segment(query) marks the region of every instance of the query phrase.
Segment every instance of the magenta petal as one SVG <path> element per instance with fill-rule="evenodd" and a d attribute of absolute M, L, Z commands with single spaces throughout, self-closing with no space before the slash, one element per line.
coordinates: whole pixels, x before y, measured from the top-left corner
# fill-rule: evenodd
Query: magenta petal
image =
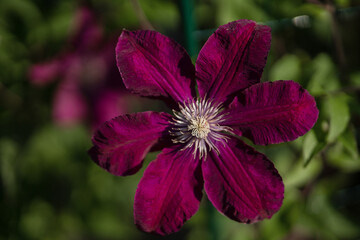
<path fill-rule="evenodd" d="M 145 96 L 162 96 L 167 98 L 171 98 L 177 102 L 181 102 L 187 99 L 195 97 L 194 86 L 194 81 L 195 71 L 190 58 L 184 49 L 174 41 L 161 34 L 154 31 L 136 31 L 132 32 L 125 30 L 120 35 L 116 49 L 117 60 L 117 64 L 125 85 L 129 89 L 138 94 Z"/>
<path fill-rule="evenodd" d="M 93 160 L 101 167 L 113 174 L 123 176 L 133 174 L 139 170 L 146 155 L 153 145 L 156 144 L 163 135 L 165 130 L 169 125 L 168 121 L 171 120 L 171 116 L 165 113 L 148 112 L 129 114 L 120 116 L 104 123 L 94 135 L 92 141 L 94 146 L 88 151 Z"/>
<path fill-rule="evenodd" d="M 201 174 L 200 161 L 193 158 L 192 154 L 186 154 L 182 151 L 179 151 L 174 148 L 165 148 L 155 161 L 151 162 L 145 172 L 143 177 L 140 182 L 135 196 L 134 215 L 137 226 L 142 230 L 146 232 L 151 232 L 163 235 L 169 234 L 178 231 L 184 223 L 188 219 L 195 214 L 198 209 L 202 195 L 203 182 Z"/>
<path fill-rule="evenodd" d="M 54 97 L 53 110 L 53 118 L 57 124 L 65 126 L 73 124 L 85 119 L 88 112 L 88 109 L 86 100 L 74 79 L 68 78 L 59 84 Z"/>
<path fill-rule="evenodd" d="M 76 14 L 75 19 L 72 26 L 74 27 L 73 29 L 72 36 L 69 42 L 69 45 L 73 46 L 75 51 L 79 52 L 83 52 L 88 51 L 95 48 L 101 43 L 103 36 L 103 30 L 97 21 L 94 11 L 86 7 L 82 7 L 77 10 Z"/>
<path fill-rule="evenodd" d="M 278 211 L 282 204 L 284 190 L 284 186 L 281 178 L 274 166 L 272 162 L 267 159 L 266 156 L 258 152 L 238 139 L 231 138 L 226 145 L 218 144 L 219 151 L 219 155 L 212 151 L 205 162 L 203 162 L 202 166 L 204 181 L 204 187 L 209 199 L 216 208 L 220 212 L 232 219 L 240 222 L 249 223 L 255 222 L 266 218 L 270 218 L 274 213 Z"/>
<path fill-rule="evenodd" d="M 128 96 L 123 91 L 116 89 L 101 89 L 95 99 L 94 104 L 93 114 L 94 119 L 95 127 L 97 127 L 101 124 L 115 117 L 123 114 L 127 112 L 129 103 L 126 101 Z"/>
<path fill-rule="evenodd" d="M 256 144 L 264 145 L 294 140 L 298 137 L 303 135 L 312 128 L 317 120 L 318 112 L 314 98 L 304 89 L 298 83 L 291 81 L 276 81 L 257 84 L 245 90 L 242 95 L 234 99 L 229 108 L 229 119 L 223 124 L 233 128 L 236 134 L 248 137 Z"/>
<path fill-rule="evenodd" d="M 29 77 L 32 82 L 33 83 L 39 85 L 43 85 L 53 81 L 59 75 L 62 65 L 61 60 L 63 59 L 56 59 L 51 61 L 44 63 L 37 64 L 32 66 L 29 71 Z"/>
<path fill-rule="evenodd" d="M 206 96 L 210 98 L 215 98 L 220 101 L 224 101 L 230 94 L 248 87 L 256 83 L 260 82 L 261 75 L 266 62 L 267 55 L 270 48 L 271 35 L 269 26 L 257 25 L 254 21 L 246 20 L 238 20 L 219 27 L 213 35 L 209 38 L 200 52 L 196 64 L 196 71 L 200 96 L 202 97 Z"/>

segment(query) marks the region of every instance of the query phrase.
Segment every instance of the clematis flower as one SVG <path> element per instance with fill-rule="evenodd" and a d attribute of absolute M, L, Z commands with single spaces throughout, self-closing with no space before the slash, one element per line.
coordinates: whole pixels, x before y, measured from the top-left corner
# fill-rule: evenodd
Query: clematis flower
<path fill-rule="evenodd" d="M 229 218 L 244 223 L 252 223 L 272 216 L 282 206 L 284 187 L 281 177 L 271 161 L 264 155 L 242 141 L 240 137 L 247 137 L 256 144 L 264 145 L 294 140 L 312 128 L 318 118 L 318 111 L 313 97 L 297 83 L 292 81 L 282 81 L 259 83 L 270 46 L 271 35 L 269 27 L 257 24 L 249 20 L 238 20 L 219 27 L 207 41 L 200 52 L 195 67 L 184 49 L 174 41 L 154 31 L 123 31 L 119 38 L 116 50 L 118 67 L 126 87 L 134 93 L 144 96 L 163 98 L 173 109 L 173 115 L 167 113 L 149 112 L 121 115 L 103 124 L 93 136 L 93 147 L 88 151 L 92 158 L 98 165 L 115 175 L 124 176 L 136 173 L 140 168 L 147 153 L 155 149 L 163 148 L 161 153 L 148 166 L 138 186 L 135 197 L 134 212 L 135 223 L 141 230 L 163 235 L 175 232 L 198 210 L 203 190 L 216 209 Z M 197 97 L 195 83 L 199 92 Z"/>
<path fill-rule="evenodd" d="M 53 103 L 53 118 L 56 123 L 67 126 L 82 121 L 90 119 L 94 128 L 101 124 L 101 123 L 127 111 L 128 109 L 125 104 L 127 96 L 125 89 L 120 79 L 116 65 L 114 49 L 116 45 L 116 38 L 105 40 L 102 27 L 97 23 L 95 15 L 89 7 L 80 7 L 76 13 L 73 31 L 64 50 L 52 60 L 34 65 L 29 69 L 29 78 L 33 84 L 41 86 L 49 83 L 58 79 L 59 82 L 55 92 Z"/>

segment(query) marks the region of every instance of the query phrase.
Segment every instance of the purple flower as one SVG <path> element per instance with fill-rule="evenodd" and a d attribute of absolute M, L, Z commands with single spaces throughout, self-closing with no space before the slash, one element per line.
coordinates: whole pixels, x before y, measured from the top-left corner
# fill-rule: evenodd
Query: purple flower
<path fill-rule="evenodd" d="M 272 216 L 280 208 L 283 198 L 284 186 L 281 178 L 271 161 L 264 155 L 240 140 L 239 136 L 247 137 L 256 144 L 264 145 L 294 140 L 312 128 L 318 118 L 318 111 L 313 97 L 297 83 L 292 81 L 281 81 L 260 83 L 260 78 L 265 65 L 271 39 L 270 28 L 248 20 L 239 20 L 222 26 L 208 39 L 198 56 L 195 68 L 186 52 L 180 45 L 168 38 L 154 31 L 137 31 L 131 32 L 124 30 L 119 38 L 116 50 L 118 67 L 126 87 L 138 95 L 162 98 L 173 108 L 173 116 L 167 113 L 147 112 L 122 115 L 103 124 L 95 134 L 92 140 L 94 145 L 89 151 L 92 158 L 98 165 L 113 174 L 123 176 L 136 173 L 142 166 L 145 155 L 152 150 L 163 149 L 156 159 L 149 164 L 138 186 L 135 197 L 134 212 L 135 223 L 143 231 L 165 235 L 179 230 L 185 221 L 198 211 L 203 187 L 208 198 L 219 212 L 234 220 L 245 223 L 252 223 Z M 195 81 L 199 92 L 199 98 L 196 94 Z"/>
<path fill-rule="evenodd" d="M 109 39 L 104 39 L 103 31 L 101 27 L 97 22 L 94 14 L 88 7 L 82 7 L 78 9 L 74 22 L 74 30 L 65 48 L 57 57 L 47 62 L 35 64 L 30 68 L 29 77 L 32 82 L 37 85 L 44 85 L 56 79 L 60 80 L 59 84 L 55 91 L 53 107 L 53 117 L 56 123 L 63 125 L 70 125 L 74 123 L 90 119 L 94 127 L 98 127 L 101 123 L 127 111 L 125 103 L 127 95 L 120 79 L 116 65 L 114 49 L 116 45 L 116 38 Z"/>

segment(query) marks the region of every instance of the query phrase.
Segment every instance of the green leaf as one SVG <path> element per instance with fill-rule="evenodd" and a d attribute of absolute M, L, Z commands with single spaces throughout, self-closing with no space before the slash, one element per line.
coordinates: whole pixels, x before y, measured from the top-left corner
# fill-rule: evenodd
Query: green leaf
<path fill-rule="evenodd" d="M 50 171 L 54 174 L 68 174 L 70 175 L 76 171 L 75 165 L 78 162 L 70 160 L 74 157 L 80 157 L 87 156 L 86 151 L 90 145 L 90 139 L 85 127 L 81 126 L 74 126 L 70 128 L 63 128 L 51 125 L 45 125 L 34 133 L 29 140 L 22 154 L 24 159 L 20 170 L 23 176 L 33 180 L 40 179 L 44 171 Z M 31 172 L 27 170 L 31 168 Z"/>
<path fill-rule="evenodd" d="M 346 131 L 340 136 L 339 141 L 340 142 L 342 143 L 345 148 L 349 153 L 354 160 L 358 160 L 359 154 L 358 156 L 358 151 L 356 138 L 355 135 L 355 131 L 354 127 L 350 126 L 351 127 L 348 127 Z"/>
<path fill-rule="evenodd" d="M 335 1 L 337 6 L 340 8 L 340 7 L 342 8 L 349 7 L 350 5 L 350 1 L 348 0 L 337 0 Z"/>
<path fill-rule="evenodd" d="M 181 19 L 179 12 L 175 3 L 171 1 L 149 1 L 145 0 L 140 2 L 141 7 L 142 7 L 145 14 L 156 29 L 160 28 L 160 30 L 171 29 L 176 28 L 177 25 Z"/>
<path fill-rule="evenodd" d="M 16 160 L 18 149 L 18 147 L 16 143 L 9 139 L 0 139 L 0 179 L 2 182 L 3 193 L 4 193 L 8 196 L 6 197 L 14 198 L 16 193 Z"/>
<path fill-rule="evenodd" d="M 337 184 L 333 181 L 323 181 L 318 184 L 313 191 L 313 193 L 309 195 L 308 202 L 308 209 L 312 209 L 308 213 L 315 221 L 317 225 L 311 227 L 316 227 L 316 231 L 323 236 L 318 239 L 329 239 L 327 235 L 334 236 L 334 239 L 356 239 L 359 235 L 360 232 L 358 226 L 349 219 L 344 216 L 340 211 L 336 210 L 331 202 L 331 195 L 333 195 L 331 189 Z"/>
<path fill-rule="evenodd" d="M 330 121 L 330 125 L 327 140 L 329 143 L 333 142 L 343 133 L 346 128 L 348 124 L 350 119 L 350 115 L 348 103 L 348 96 L 345 94 L 340 94 L 333 96 L 329 96 L 328 101 L 327 100 Z"/>
<path fill-rule="evenodd" d="M 289 54 L 284 56 L 275 63 L 272 67 L 270 71 L 269 76 L 270 81 L 283 80 L 292 80 L 297 81 L 300 79 L 301 73 L 301 69 L 300 62 L 299 58 L 295 55 L 294 55 Z"/>
<path fill-rule="evenodd" d="M 312 158 L 314 150 L 316 147 L 318 143 L 316 136 L 313 130 L 311 130 L 304 136 L 303 151 L 302 150 L 303 155 L 304 165 Z"/>
<path fill-rule="evenodd" d="M 322 166 L 320 161 L 313 161 L 305 170 L 301 161 L 298 161 L 286 174 L 282 175 L 284 184 L 286 189 L 296 188 L 302 186 L 317 177 L 320 172 L 321 172 Z"/>
<path fill-rule="evenodd" d="M 304 137 L 303 148 L 302 152 L 303 156 L 303 162 L 304 166 L 307 166 L 316 154 L 320 152 L 325 146 L 326 144 L 323 142 L 319 142 L 314 131 L 315 130 L 310 130 Z"/>
<path fill-rule="evenodd" d="M 239 15 L 243 19 L 251 19 L 256 21 L 260 21 L 268 18 L 263 8 L 258 7 L 254 1 L 250 0 L 235 1 L 231 0 L 223 0 L 221 1 L 216 1 L 217 17 L 216 22 L 217 20 L 218 25 L 225 24 L 225 23 L 239 19 Z"/>
<path fill-rule="evenodd" d="M 344 133 L 339 137 L 337 142 L 330 148 L 327 155 L 328 157 L 328 162 L 333 166 L 342 170 L 346 172 L 355 172 L 360 170 L 360 165 L 358 153 L 357 145 L 354 131 L 356 130 L 352 127 L 348 127 Z"/>
<path fill-rule="evenodd" d="M 360 163 L 358 160 L 354 160 L 350 154 L 348 152 L 344 146 L 344 145 L 339 142 L 335 142 L 337 143 L 329 149 L 327 153 L 327 160 L 329 164 L 333 167 L 337 168 L 343 172 L 347 173 L 351 173 L 358 172 L 360 169 Z"/>
<path fill-rule="evenodd" d="M 322 95 L 334 90 L 339 87 L 339 81 L 337 77 L 336 68 L 329 55 L 325 54 L 320 54 L 313 60 L 312 64 L 314 73 L 311 78 L 307 87 L 312 95 Z"/>
<path fill-rule="evenodd" d="M 36 199 L 30 202 L 29 202 L 26 208 L 23 212 L 19 223 L 19 227 L 20 231 L 31 239 L 53 239 L 51 238 L 47 238 L 44 236 L 48 236 L 52 234 L 52 230 L 56 227 L 56 216 L 54 212 L 54 208 L 47 202 L 41 199 Z"/>
<path fill-rule="evenodd" d="M 358 72 L 352 73 L 350 76 L 350 85 L 356 86 L 356 87 L 360 86 L 360 71 Z"/>

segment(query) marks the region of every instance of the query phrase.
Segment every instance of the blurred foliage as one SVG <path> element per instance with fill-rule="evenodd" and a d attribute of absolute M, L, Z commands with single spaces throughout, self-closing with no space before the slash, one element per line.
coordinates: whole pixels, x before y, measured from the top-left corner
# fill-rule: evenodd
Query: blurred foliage
<path fill-rule="evenodd" d="M 360 166 L 359 152 L 360 110 L 360 46 L 360 3 L 355 0 L 338 0 L 333 3 L 337 10 L 333 14 L 326 6 L 316 5 L 305 1 L 267 0 L 194 0 L 195 26 L 200 32 L 196 34 L 200 46 L 216 26 L 241 18 L 248 18 L 271 25 L 273 42 L 262 80 L 269 81 L 293 79 L 306 88 L 316 99 L 320 114 L 318 122 L 309 133 L 293 142 L 257 148 L 273 160 L 285 182 L 285 199 L 281 209 L 272 219 L 250 225 L 236 223 L 219 214 L 204 196 L 200 210 L 184 227 L 180 232 L 161 239 L 221 239 L 225 240 L 282 239 L 315 239 L 360 239 Z M 95 12 L 108 35 L 119 34 L 122 28 L 139 29 L 141 22 L 130 0 L 95 0 L 79 2 L 68 0 L 0 0 L 0 7 L 0 239 L 158 239 L 157 236 L 145 234 L 137 230 L 133 223 L 132 209 L 134 194 L 143 170 L 136 175 L 124 178 L 112 176 L 95 165 L 87 155 L 86 150 L 90 147 L 91 127 L 85 123 L 65 128 L 57 126 L 51 120 L 52 97 L 57 83 L 41 88 L 30 85 L 28 77 L 28 69 L 32 64 L 51 59 L 60 52 L 68 38 L 76 9 L 86 2 Z M 183 43 L 183 21 L 180 1 L 152 0 L 141 0 L 139 4 L 155 29 Z M 301 15 L 308 15 L 299 23 L 293 18 Z M 340 62 L 339 49 L 344 52 L 345 62 Z M 148 156 L 146 164 L 156 157 L 155 153 Z M 161 106 L 145 106 L 149 109 L 161 108 Z M 340 42 L 334 41 L 334 36 L 340 37 Z"/>

